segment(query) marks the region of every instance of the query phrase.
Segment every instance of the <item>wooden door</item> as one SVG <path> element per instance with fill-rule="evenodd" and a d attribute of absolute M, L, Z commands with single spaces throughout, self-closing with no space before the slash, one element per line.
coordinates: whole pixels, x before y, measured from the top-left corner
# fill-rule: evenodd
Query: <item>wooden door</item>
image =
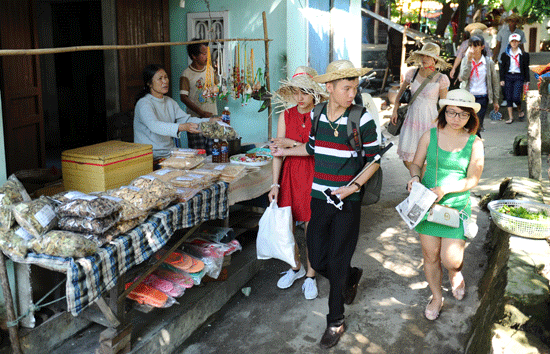
<path fill-rule="evenodd" d="M 117 20 L 118 44 L 122 45 L 131 44 L 143 44 L 157 42 L 169 42 L 169 23 L 168 0 L 117 0 Z M 134 109 L 136 96 L 143 87 L 142 70 L 147 64 L 159 64 L 165 67 L 170 77 L 170 48 L 166 46 L 138 49 L 123 49 L 119 51 L 120 110 L 120 112 L 127 112 Z"/>
<path fill-rule="evenodd" d="M 529 33 L 529 45 L 528 52 L 532 52 L 530 53 L 536 52 L 537 38 L 537 27 L 532 27 L 534 28 L 530 28 Z"/>
<path fill-rule="evenodd" d="M 3 119 L 6 156 L 6 165 L 8 174 L 23 169 L 43 167 L 45 162 L 45 148 L 39 58 L 35 55 L 0 56 L 0 63 Z M 36 27 L 35 0 L 2 0 L 2 11 L 0 11 L 0 49 L 19 49 L 38 48 L 38 40 Z"/>

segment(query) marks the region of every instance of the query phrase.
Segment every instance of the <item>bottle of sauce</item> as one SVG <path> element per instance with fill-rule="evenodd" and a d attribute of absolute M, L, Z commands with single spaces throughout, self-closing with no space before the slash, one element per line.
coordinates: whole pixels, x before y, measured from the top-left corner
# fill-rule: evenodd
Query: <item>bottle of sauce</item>
<path fill-rule="evenodd" d="M 219 143 L 219 139 L 214 139 L 214 141 L 212 147 L 212 162 L 215 163 L 220 163 L 221 161 L 221 148 Z"/>
<path fill-rule="evenodd" d="M 222 122 L 226 123 L 226 124 L 230 125 L 230 114 L 229 107 L 225 106 L 227 107 L 224 107 L 224 111 L 223 111 L 221 116 Z"/>
<path fill-rule="evenodd" d="M 223 140 L 221 143 L 220 148 L 220 162 L 223 163 L 228 163 L 229 161 L 229 150 L 227 141 Z"/>

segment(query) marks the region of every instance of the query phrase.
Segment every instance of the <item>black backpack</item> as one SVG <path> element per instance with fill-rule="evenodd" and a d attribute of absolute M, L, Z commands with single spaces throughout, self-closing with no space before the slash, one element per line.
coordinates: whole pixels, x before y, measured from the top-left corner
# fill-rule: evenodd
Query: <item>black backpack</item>
<path fill-rule="evenodd" d="M 348 118 L 347 131 L 347 136 L 349 144 L 357 152 L 357 160 L 359 167 L 359 171 L 365 166 L 365 162 L 363 156 L 361 135 L 360 132 L 360 120 L 366 109 L 364 107 L 352 104 Z M 367 182 L 362 188 L 361 194 L 362 192 L 361 205 L 368 205 L 376 203 L 380 199 L 380 195 L 383 177 L 382 168 L 380 167 Z M 321 113 L 326 106 L 327 102 L 317 104 L 314 108 L 314 115 L 312 124 L 311 135 L 315 137 Z"/>

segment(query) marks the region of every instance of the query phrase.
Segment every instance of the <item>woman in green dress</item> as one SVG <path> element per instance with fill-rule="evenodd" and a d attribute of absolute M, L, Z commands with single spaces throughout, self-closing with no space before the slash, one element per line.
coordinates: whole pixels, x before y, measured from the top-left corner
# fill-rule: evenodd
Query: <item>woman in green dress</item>
<path fill-rule="evenodd" d="M 473 95 L 462 89 L 450 90 L 446 98 L 439 100 L 440 109 L 436 122 L 437 126 L 422 135 L 410 170 L 411 178 L 408 184 L 408 191 L 414 182 L 420 182 L 437 194 L 436 203 L 450 207 L 471 215 L 470 190 L 477 185 L 481 176 L 484 164 L 483 141 L 475 135 L 479 124 L 477 113 L 480 108 Z M 460 301 L 465 295 L 465 285 L 462 270 L 465 245 L 464 227 L 461 220 L 458 228 L 451 227 L 427 221 L 425 216 L 415 229 L 420 235 L 424 264 L 424 270 L 432 295 L 425 311 L 425 317 L 432 321 L 437 318 L 443 305 L 442 286 L 442 266 L 448 270 L 453 296 Z M 427 162 L 426 173 L 421 177 L 422 167 Z"/>

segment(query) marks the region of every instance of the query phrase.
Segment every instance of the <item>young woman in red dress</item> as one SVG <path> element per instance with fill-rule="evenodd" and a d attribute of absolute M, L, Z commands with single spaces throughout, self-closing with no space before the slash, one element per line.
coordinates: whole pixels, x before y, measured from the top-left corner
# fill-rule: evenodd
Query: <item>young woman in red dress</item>
<path fill-rule="evenodd" d="M 290 80 L 281 81 L 281 87 L 275 93 L 275 102 L 281 104 L 285 109 L 279 116 L 277 131 L 277 136 L 272 142 L 278 149 L 291 148 L 307 143 L 312 123 L 311 112 L 315 105 L 327 99 L 328 95 L 324 89 L 311 79 L 318 74 L 314 69 L 304 66 L 299 66 Z M 314 161 L 313 156 L 289 156 L 284 158 L 280 157 L 273 157 L 273 184 L 268 195 L 270 202 L 276 200 L 279 207 L 291 206 L 292 213 L 294 222 L 304 222 L 307 237 L 307 227 L 310 217 L 311 186 L 313 181 Z M 282 289 L 288 288 L 298 279 L 306 276 L 302 289 L 306 299 L 315 299 L 318 293 L 315 277 L 315 273 L 308 260 L 307 271 L 301 263 L 297 242 L 296 244 L 295 255 L 296 267 L 290 269 L 279 279 L 277 286 Z"/>

